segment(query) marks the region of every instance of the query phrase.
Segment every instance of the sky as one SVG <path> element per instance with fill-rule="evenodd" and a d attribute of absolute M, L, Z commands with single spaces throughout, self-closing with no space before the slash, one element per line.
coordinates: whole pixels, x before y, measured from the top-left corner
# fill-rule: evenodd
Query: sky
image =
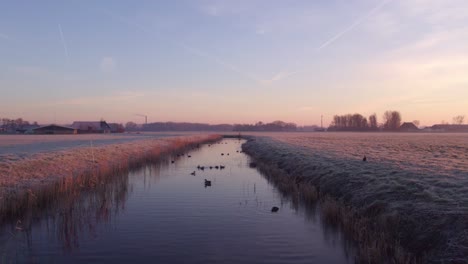
<path fill-rule="evenodd" d="M 326 126 L 335 114 L 360 113 L 366 116 L 376 113 L 381 122 L 385 110 L 400 110 L 404 121 L 419 120 L 422 126 L 451 120 L 455 115 L 468 115 L 468 0 L 352 0 L 256 1 L 252 0 L 224 1 L 205 0 L 145 1 L 46 1 L 0 0 L 0 117 L 17 118 L 44 123 L 70 123 L 76 120 L 106 120 L 110 122 L 143 122 L 144 118 L 136 114 L 148 115 L 148 122 L 179 121 L 213 123 L 250 123 L 280 120 L 305 125 L 320 124 L 321 114 Z"/>

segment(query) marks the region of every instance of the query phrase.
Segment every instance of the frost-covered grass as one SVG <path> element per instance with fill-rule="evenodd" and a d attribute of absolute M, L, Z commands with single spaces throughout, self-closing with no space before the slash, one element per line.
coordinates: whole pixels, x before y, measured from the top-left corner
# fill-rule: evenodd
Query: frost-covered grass
<path fill-rule="evenodd" d="M 96 146 L 78 147 L 60 151 L 38 153 L 19 159 L 10 160 L 6 159 L 0 159 L 0 220 L 19 214 L 27 207 L 36 206 L 43 206 L 51 196 L 57 196 L 58 189 L 50 190 L 50 186 L 56 186 L 57 181 L 63 186 L 80 184 L 90 186 L 99 184 L 96 179 L 101 175 L 115 174 L 124 172 L 149 162 L 157 161 L 164 155 L 203 143 L 218 140 L 220 136 L 206 134 L 178 137 L 142 139 L 124 143 Z M 88 177 L 80 177 L 85 174 Z"/>
<path fill-rule="evenodd" d="M 141 133 L 128 133 L 106 134 L 88 134 L 66 135 L 16 135 L 0 134 L 0 159 L 6 158 L 11 159 L 13 158 L 20 159 L 37 153 L 64 150 L 77 147 L 84 147 L 92 145 L 97 146 L 130 142 L 138 140 L 157 138 L 180 136 L 187 136 L 201 134 L 197 132 L 143 132 Z"/>
<path fill-rule="evenodd" d="M 245 151 L 256 159 L 281 171 L 284 177 L 289 177 L 296 182 L 304 182 L 315 186 L 322 200 L 323 213 L 332 221 L 338 221 L 343 229 L 349 229 L 349 233 L 358 236 L 362 233 L 372 234 L 386 246 L 376 246 L 377 256 L 402 255 L 401 249 L 424 261 L 432 262 L 463 263 L 468 257 L 468 134 L 411 134 L 369 133 L 271 133 L 256 137 L 244 146 Z M 364 154 L 368 159 L 367 163 L 362 161 Z M 332 219 L 336 216 L 349 219 Z"/>

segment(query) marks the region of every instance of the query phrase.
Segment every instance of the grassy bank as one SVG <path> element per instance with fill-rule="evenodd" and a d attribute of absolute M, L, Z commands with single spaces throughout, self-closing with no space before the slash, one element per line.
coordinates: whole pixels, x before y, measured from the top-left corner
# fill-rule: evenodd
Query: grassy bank
<path fill-rule="evenodd" d="M 52 199 L 56 199 L 62 195 L 69 195 L 81 189 L 92 188 L 102 185 L 106 178 L 124 173 L 148 163 L 156 162 L 169 155 L 196 147 L 201 143 L 217 141 L 221 137 L 217 135 L 200 135 L 196 136 L 190 136 L 158 139 L 142 140 L 132 142 L 95 147 L 91 145 L 89 147 L 73 148 L 69 150 L 38 154 L 22 159 L 13 161 L 9 160 L 0 160 L 0 223 L 7 219 L 18 218 L 31 208 L 40 208 L 46 206 Z"/>
<path fill-rule="evenodd" d="M 357 245 L 359 263 L 464 263 L 468 254 L 467 248 L 468 243 L 466 233 L 468 229 L 466 219 L 468 212 L 462 207 L 453 208 L 452 202 L 439 191 L 437 201 L 426 188 L 422 188 L 425 184 L 425 174 L 411 171 L 389 169 L 381 164 L 375 163 L 323 155 L 319 152 L 266 137 L 257 137 L 244 144 L 243 149 L 257 162 L 260 169 L 284 192 L 296 194 L 312 203 L 317 202 L 321 208 L 323 219 L 329 224 L 339 229 Z M 436 189 L 441 186 L 434 186 L 431 190 Z M 453 188 L 450 192 L 457 191 Z"/>

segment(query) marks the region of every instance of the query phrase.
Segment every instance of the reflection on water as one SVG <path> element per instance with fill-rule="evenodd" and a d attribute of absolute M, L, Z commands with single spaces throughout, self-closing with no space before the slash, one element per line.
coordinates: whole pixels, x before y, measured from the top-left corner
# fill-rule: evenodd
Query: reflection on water
<path fill-rule="evenodd" d="M 217 144 L 208 145 L 184 155 L 180 155 L 159 164 L 148 166 L 132 173 L 89 179 L 62 185 L 56 188 L 64 188 L 59 198 L 52 199 L 43 205 L 5 222 L 0 230 L 0 263 L 28 262 L 115 263 L 142 262 L 181 263 L 217 263 L 221 262 L 242 263 L 349 263 L 343 240 L 340 235 L 323 227 L 314 206 L 306 206 L 293 196 L 280 192 L 254 169 L 249 167 L 249 158 L 239 151 L 243 142 L 235 139 L 226 139 Z M 280 207 L 277 213 L 270 212 L 273 206 Z M 196 167 L 204 166 L 203 170 Z"/>

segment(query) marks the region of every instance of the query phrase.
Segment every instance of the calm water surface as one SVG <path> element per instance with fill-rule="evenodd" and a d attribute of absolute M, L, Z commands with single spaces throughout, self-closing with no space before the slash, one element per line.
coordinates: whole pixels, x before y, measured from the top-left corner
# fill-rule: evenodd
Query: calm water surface
<path fill-rule="evenodd" d="M 243 142 L 235 139 L 225 139 L 220 144 L 206 145 L 181 157 L 174 157 L 174 163 L 167 161 L 161 164 L 149 166 L 126 175 L 117 176 L 95 188 L 78 194 L 73 193 L 57 202 L 54 208 L 46 208 L 27 225 L 20 219 L 12 220 L 11 224 L 2 227 L 0 237 L 0 263 L 210 263 L 350 263 L 351 257 L 347 256 L 340 235 L 325 229 L 313 208 L 302 205 L 292 204 L 290 200 L 283 196 L 255 169 L 249 168 L 249 157 L 239 151 Z M 226 166 L 224 170 L 206 168 L 218 165 Z M 280 208 L 277 213 L 270 212 L 273 205 Z M 204 179 L 211 180 L 211 186 L 204 186 Z M 205 171 L 197 170 L 197 165 L 205 165 Z M 190 175 L 195 170 L 196 176 Z"/>

